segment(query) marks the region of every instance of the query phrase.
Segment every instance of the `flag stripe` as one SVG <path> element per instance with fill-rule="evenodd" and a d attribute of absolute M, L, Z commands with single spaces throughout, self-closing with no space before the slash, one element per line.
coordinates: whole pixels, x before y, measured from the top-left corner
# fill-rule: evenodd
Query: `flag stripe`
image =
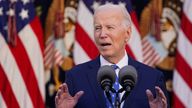
<path fill-rule="evenodd" d="M 136 13 L 135 11 L 132 11 L 128 14 L 130 14 L 133 24 L 135 27 L 135 28 L 138 32 L 138 34 L 140 34 L 139 30 L 139 26 Z"/>
<path fill-rule="evenodd" d="M 156 53 L 153 49 L 152 51 L 152 47 L 149 52 L 145 54 L 147 55 L 143 56 L 145 57 L 144 62 L 144 63 L 149 65 L 152 66 L 157 62 L 160 60 L 160 56 L 157 54 Z"/>
<path fill-rule="evenodd" d="M 0 91 L 0 108 L 7 108 L 7 107 L 1 93 Z"/>
<path fill-rule="evenodd" d="M 143 63 L 148 65 L 150 66 L 153 66 L 158 63 L 161 59 L 161 57 L 157 52 L 150 42 L 148 38 L 150 37 L 146 37 L 142 39 L 142 43 L 143 47 L 142 46 L 143 54 L 143 60 L 144 58 Z"/>
<path fill-rule="evenodd" d="M 137 23 L 136 13 L 133 11 L 131 11 L 130 14 L 131 17 L 133 22 L 132 27 L 132 33 L 129 41 L 128 42 L 128 46 L 129 44 L 130 52 L 128 52 L 133 54 L 135 59 L 141 62 L 143 62 L 143 56 L 141 43 L 141 39 L 138 27 L 138 21 Z"/>
<path fill-rule="evenodd" d="M 78 42 L 81 46 L 83 49 L 87 54 L 90 58 L 91 59 L 96 58 L 94 57 L 98 56 L 99 53 L 97 48 L 93 42 L 90 38 L 88 34 L 87 36 L 87 34 L 82 28 L 79 24 L 76 24 L 76 41 L 78 41 Z"/>
<path fill-rule="evenodd" d="M 45 59 L 49 59 L 49 56 L 53 54 L 52 53 L 54 50 L 54 42 L 51 42 L 47 44 L 46 47 L 45 51 L 44 52 L 45 56 L 44 57 Z"/>
<path fill-rule="evenodd" d="M 2 95 L 3 99 L 0 99 L 0 107 L 3 108 L 5 107 L 1 107 L 1 101 L 2 103 L 5 99 L 5 101 L 4 105 L 6 102 L 7 107 L 10 108 L 19 108 L 18 102 L 17 101 L 15 97 L 15 95 L 14 95 L 9 82 L 4 72 L 4 69 L 3 71 L 1 64 L 0 67 L 0 93 L 2 93 Z"/>
<path fill-rule="evenodd" d="M 182 22 L 181 27 L 185 35 L 188 39 L 190 42 L 191 44 L 192 42 L 192 32 L 191 34 L 192 26 L 192 21 L 188 20 L 187 16 L 186 16 L 184 13 L 182 17 L 182 20 L 183 24 Z"/>
<path fill-rule="evenodd" d="M 175 94 L 173 94 L 174 101 L 173 105 L 174 104 L 173 108 L 185 108 L 185 107 Z"/>
<path fill-rule="evenodd" d="M 46 67 L 47 65 L 49 69 L 50 67 L 51 69 L 51 67 L 53 64 L 53 54 L 52 54 L 48 56 L 47 54 L 47 58 L 48 57 L 50 58 L 45 60 L 47 61 L 44 61 Z"/>
<path fill-rule="evenodd" d="M 182 17 L 181 24 L 181 30 L 179 30 L 179 34 L 177 44 L 176 64 L 176 68 L 174 72 L 173 83 L 173 90 L 175 95 L 174 98 L 174 107 L 177 108 L 192 108 L 192 80 L 191 82 L 192 74 L 192 56 L 191 58 L 192 50 L 192 36 L 190 32 L 192 28 L 192 16 L 191 11 L 192 1 L 190 0 L 185 0 L 184 5 Z"/>
<path fill-rule="evenodd" d="M 30 27 L 31 26 L 34 33 L 37 38 L 38 42 L 37 40 L 39 46 L 41 50 L 41 54 L 40 57 L 43 53 L 44 46 L 43 43 L 44 42 L 43 35 L 43 31 L 40 24 L 41 24 L 39 19 L 37 16 L 35 17 L 34 18 L 30 23 Z"/>
<path fill-rule="evenodd" d="M 149 58 L 150 60 L 151 55 L 155 54 L 154 53 L 154 49 L 153 51 L 151 46 L 147 46 L 144 48 L 146 48 L 144 52 L 144 56 L 145 58 L 144 60 L 146 63 Z"/>
<path fill-rule="evenodd" d="M 35 73 L 31 65 L 31 63 L 28 57 L 26 50 L 23 45 L 20 39 L 18 37 L 17 45 L 18 46 L 14 48 L 10 47 L 9 47 L 16 61 L 18 66 L 23 79 L 26 86 L 31 99 L 34 106 L 35 107 L 41 107 L 39 106 L 43 105 L 43 103 L 42 98 L 40 98 L 38 97 L 42 95 L 41 94 L 38 87 L 37 79 L 35 77 Z M 39 104 L 40 103 L 42 104 Z"/>
<path fill-rule="evenodd" d="M 20 31 L 19 36 L 22 42 L 21 43 L 24 49 L 23 50 L 23 55 L 26 56 L 26 62 L 29 62 L 29 69 L 33 69 L 30 71 L 36 76 L 32 77 L 31 77 L 34 81 L 38 81 L 37 82 L 33 82 L 34 85 L 37 86 L 37 91 L 36 91 L 39 96 L 42 96 L 40 97 L 38 102 L 43 105 L 44 103 L 42 102 L 46 99 L 42 98 L 45 97 L 44 84 L 44 65 L 42 64 L 43 62 L 43 54 L 40 48 L 40 45 L 38 41 L 39 37 L 40 36 L 34 35 L 37 34 L 33 31 L 35 27 L 34 28 L 35 24 L 31 24 L 34 26 L 28 26 L 30 25 L 25 26 L 21 32 Z M 18 51 L 18 53 L 21 53 L 21 52 Z M 17 55 L 21 56 L 19 54 Z M 40 95 L 39 93 L 40 90 Z M 22 68 L 23 70 L 23 67 Z M 44 100 L 41 100 L 42 99 Z"/>
<path fill-rule="evenodd" d="M 181 55 L 190 67 L 192 68 L 192 56 L 191 58 L 192 52 L 192 43 L 190 43 L 190 42 L 187 37 L 186 37 L 182 31 L 181 29 L 179 35 L 178 39 L 178 43 L 177 47 L 179 47 L 177 49 Z"/>
<path fill-rule="evenodd" d="M 179 52 L 177 52 L 177 56 L 176 61 L 177 61 L 176 68 L 178 72 L 179 70 L 179 73 L 181 76 L 186 82 L 191 89 L 192 89 L 192 82 L 191 78 L 192 74 L 192 70 L 189 66 L 185 61 L 182 56 L 181 56 Z M 183 67 L 184 66 L 186 67 Z"/>
<path fill-rule="evenodd" d="M 147 46 L 148 46 L 149 42 L 148 43 L 147 38 L 143 38 L 142 41 L 142 45 Z"/>
<path fill-rule="evenodd" d="M 44 60 L 46 64 L 50 59 L 52 59 L 54 51 L 54 46 L 53 48 L 54 45 L 49 45 L 47 48 L 46 46 L 47 50 L 49 46 L 50 46 L 50 49 L 47 53 L 45 52 Z"/>
<path fill-rule="evenodd" d="M 58 62 L 59 66 L 63 61 L 62 57 L 63 59 L 63 57 L 59 51 L 56 51 L 54 57 L 56 65 Z"/>
<path fill-rule="evenodd" d="M 145 55 L 148 51 L 149 49 L 146 48 L 151 48 L 150 43 L 145 39 L 143 39 L 142 43 L 143 47 L 142 50 L 146 51 L 142 53 Z M 146 50 L 144 50 L 145 47 Z"/>
<path fill-rule="evenodd" d="M 91 60 L 90 59 L 90 58 L 82 48 L 78 42 L 76 41 L 75 40 L 74 48 L 74 52 L 77 52 L 72 54 L 74 54 L 74 58 L 72 59 L 74 59 L 74 63 L 77 64 L 83 63 L 83 62 Z"/>
<path fill-rule="evenodd" d="M 191 12 L 192 8 L 191 4 L 192 6 L 192 1 L 190 0 L 185 0 L 183 7 L 184 8 L 183 11 L 184 13 L 190 21 L 191 23 L 192 21 L 192 13 Z M 183 21 L 183 20 L 182 19 L 182 21 Z"/>
<path fill-rule="evenodd" d="M 44 53 L 48 53 L 50 49 L 53 49 L 54 43 L 54 38 L 55 37 L 51 36 L 46 40 L 45 45 L 46 46 L 44 52 Z"/>
<path fill-rule="evenodd" d="M 90 40 L 94 41 L 94 29 L 93 20 L 93 16 L 92 14 L 82 1 L 82 0 L 79 1 L 78 15 L 77 19 L 78 23 L 78 26 L 82 27 L 83 31 L 86 32 L 87 36 L 89 36 Z M 78 34 L 78 35 L 82 36 L 79 34 Z"/>
<path fill-rule="evenodd" d="M 129 55 L 131 57 L 134 59 L 136 59 L 136 58 L 130 48 L 129 45 L 126 45 L 126 51 Z"/>
<path fill-rule="evenodd" d="M 13 56 L 9 48 L 2 35 L 0 33 L 0 63 L 10 83 L 10 85 L 17 100 L 20 107 L 32 108 L 33 107 L 31 99 L 29 95 L 25 84 L 22 77 L 19 69 L 14 57 Z M 19 83 L 19 88 L 18 86 Z M 24 100 L 26 101 L 23 101 Z"/>
<path fill-rule="evenodd" d="M 160 61 L 161 58 L 159 57 L 161 56 L 155 55 L 154 54 L 152 58 L 154 59 L 150 62 L 152 63 L 149 63 L 149 66 L 152 66 L 159 61 Z"/>
<path fill-rule="evenodd" d="M 36 36 L 29 36 L 32 34 L 27 32 L 30 32 L 30 29 L 26 29 L 28 30 L 23 30 L 19 33 L 20 35 L 17 42 L 17 47 L 13 47 L 15 48 L 9 46 L 10 49 L 16 61 L 20 71 L 25 83 L 29 94 L 31 99 L 34 106 L 35 107 L 43 107 L 44 103 L 43 104 L 43 99 L 42 99 L 40 91 L 38 87 L 38 82 L 35 76 L 35 73 L 33 69 L 27 53 L 33 54 L 32 55 L 37 53 L 38 55 L 35 57 L 41 56 L 38 53 L 38 51 L 34 53 L 32 53 L 34 49 L 30 49 L 24 48 L 25 46 L 27 47 L 27 45 L 22 46 L 24 45 L 22 44 L 30 44 L 28 47 L 32 46 L 32 47 L 36 45 L 32 44 L 29 43 L 31 42 L 35 42 L 32 40 L 30 40 Z M 28 52 L 26 50 L 33 50 Z M 20 42 L 22 41 L 22 38 L 24 43 Z M 27 40 L 26 37 L 23 36 L 27 36 Z M 24 28 L 25 29 L 28 27 Z M 25 33 L 26 32 L 28 33 Z"/>
<path fill-rule="evenodd" d="M 147 52 L 149 53 L 146 53 L 144 61 L 146 62 L 144 63 L 148 63 L 147 64 L 151 62 L 153 59 L 152 57 L 154 56 L 154 50 L 150 50 L 153 48 L 149 48 Z"/>
<path fill-rule="evenodd" d="M 184 80 L 180 74 L 179 74 L 180 72 L 176 70 L 175 71 L 174 73 L 173 86 L 174 84 L 173 88 L 174 92 L 178 98 L 182 103 L 185 107 L 183 107 L 184 108 L 192 108 L 192 92 L 188 85 Z M 176 105 L 176 108 L 182 108 L 182 107 L 177 107 Z"/>
<path fill-rule="evenodd" d="M 143 39 L 142 45 L 143 45 L 142 51 L 143 50 L 143 54 L 145 57 L 144 57 L 144 62 L 146 59 L 148 54 L 149 53 L 153 50 L 153 48 L 150 43 L 147 41 L 147 39 Z M 149 51 L 150 51 L 150 52 Z"/>
<path fill-rule="evenodd" d="M 159 57 L 157 55 L 153 54 L 152 54 L 148 61 L 148 65 L 151 66 L 153 66 L 154 63 L 159 60 Z M 153 53 L 154 53 L 154 52 L 153 51 Z"/>
<path fill-rule="evenodd" d="M 47 46 L 46 44 L 46 48 L 44 54 L 44 60 L 45 64 L 50 62 L 48 62 L 48 61 L 53 58 L 54 50 L 54 42 L 50 42 Z"/>

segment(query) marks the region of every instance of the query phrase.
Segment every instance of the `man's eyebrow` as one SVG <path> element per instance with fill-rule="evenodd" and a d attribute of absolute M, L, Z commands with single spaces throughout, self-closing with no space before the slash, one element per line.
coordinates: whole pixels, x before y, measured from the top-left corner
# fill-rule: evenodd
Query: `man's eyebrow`
<path fill-rule="evenodd" d="M 106 26 L 118 27 L 117 26 L 119 25 L 115 24 L 106 24 Z"/>
<path fill-rule="evenodd" d="M 102 26 L 100 24 L 94 24 L 94 27 Z"/>

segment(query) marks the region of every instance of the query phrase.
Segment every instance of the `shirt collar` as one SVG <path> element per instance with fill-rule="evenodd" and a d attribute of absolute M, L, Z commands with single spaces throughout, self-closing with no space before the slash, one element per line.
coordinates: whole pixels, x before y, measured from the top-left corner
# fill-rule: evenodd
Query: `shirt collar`
<path fill-rule="evenodd" d="M 125 56 L 116 64 L 120 69 L 125 66 L 128 65 L 128 56 L 126 53 Z M 113 65 L 113 64 L 104 59 L 104 58 L 101 54 L 100 56 L 100 60 L 101 66 L 108 65 Z"/>

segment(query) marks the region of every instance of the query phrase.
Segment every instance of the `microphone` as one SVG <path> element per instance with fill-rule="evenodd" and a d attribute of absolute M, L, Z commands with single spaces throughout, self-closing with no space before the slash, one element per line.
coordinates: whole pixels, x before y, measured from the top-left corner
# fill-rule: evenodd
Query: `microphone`
<path fill-rule="evenodd" d="M 121 85 L 123 89 L 124 91 L 125 89 L 125 92 L 121 100 L 121 102 L 123 102 L 127 96 L 128 96 L 130 92 L 134 87 L 137 81 L 137 71 L 133 66 L 127 65 L 128 66 L 124 66 L 124 67 L 120 69 L 119 74 L 119 82 Z"/>
<path fill-rule="evenodd" d="M 112 87 L 113 83 L 114 84 L 116 77 L 114 69 L 110 66 L 107 65 L 100 67 L 99 71 L 98 69 L 97 80 L 101 86 L 101 87 L 105 92 L 106 95 L 108 99 L 112 106 L 112 101 L 111 96 L 109 91 L 112 91 L 114 93 L 115 91 Z"/>
<path fill-rule="evenodd" d="M 110 66 L 107 65 L 100 67 L 99 71 L 98 69 L 97 80 L 101 86 L 101 88 L 106 92 L 110 92 L 108 91 L 112 90 L 112 86 L 115 81 L 116 77 L 114 69 Z"/>

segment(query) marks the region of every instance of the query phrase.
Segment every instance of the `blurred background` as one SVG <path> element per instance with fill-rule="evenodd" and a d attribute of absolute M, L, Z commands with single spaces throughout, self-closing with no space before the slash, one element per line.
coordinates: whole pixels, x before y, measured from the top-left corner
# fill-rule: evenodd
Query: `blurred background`
<path fill-rule="evenodd" d="M 93 11 L 100 5 L 110 3 L 118 4 L 124 7 L 126 7 L 131 16 L 133 23 L 132 27 L 133 31 L 131 39 L 127 44 L 126 49 L 127 53 L 133 58 L 163 72 L 166 80 L 166 85 L 170 102 L 172 108 L 192 108 L 192 35 L 190 32 L 192 29 L 192 0 L 0 0 L 0 108 L 29 108 L 33 107 L 38 108 L 55 108 L 54 100 L 56 92 L 60 84 L 62 84 L 65 80 L 65 73 L 74 66 L 95 58 L 99 53 L 93 40 Z"/>

